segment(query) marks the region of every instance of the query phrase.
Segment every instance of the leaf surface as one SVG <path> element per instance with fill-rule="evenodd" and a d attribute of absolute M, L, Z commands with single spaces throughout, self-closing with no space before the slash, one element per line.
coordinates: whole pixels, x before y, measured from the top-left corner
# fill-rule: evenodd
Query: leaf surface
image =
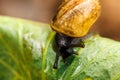
<path fill-rule="evenodd" d="M 75 48 L 75 51 L 80 55 L 73 55 L 67 59 L 67 61 L 65 65 L 62 60 L 63 59 L 60 59 L 59 64 L 59 68 L 56 70 L 53 69 L 53 66 L 55 58 L 55 53 L 52 48 L 52 43 L 54 39 L 55 32 L 52 31 L 49 25 L 42 23 L 35 22 L 21 19 L 2 16 L 0 16 L 0 80 L 119 80 L 120 78 L 120 42 L 101 37 L 98 35 L 94 35 L 86 39 L 85 40 L 85 48 Z"/>

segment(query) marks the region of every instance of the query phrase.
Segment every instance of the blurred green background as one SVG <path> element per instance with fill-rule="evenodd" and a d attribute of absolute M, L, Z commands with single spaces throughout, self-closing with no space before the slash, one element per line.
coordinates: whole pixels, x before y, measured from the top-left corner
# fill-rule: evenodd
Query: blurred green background
<path fill-rule="evenodd" d="M 56 11 L 62 0 L 0 0 L 0 15 L 7 15 L 17 17 L 19 17 L 32 20 L 48 23 L 50 23 L 50 22 Z M 111 38 L 115 40 L 119 40 L 120 42 L 120 14 L 119 16 L 120 12 L 120 4 L 119 6 L 120 1 L 118 0 L 100 0 L 100 1 L 102 8 L 102 12 L 100 17 L 94 25 L 93 24 L 92 30 L 93 30 L 99 33 L 103 36 Z"/>

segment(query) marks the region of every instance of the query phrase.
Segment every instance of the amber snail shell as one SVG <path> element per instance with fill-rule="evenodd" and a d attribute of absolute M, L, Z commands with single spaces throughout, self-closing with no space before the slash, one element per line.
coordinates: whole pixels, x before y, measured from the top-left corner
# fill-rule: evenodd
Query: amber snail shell
<path fill-rule="evenodd" d="M 100 14 L 101 10 L 100 3 L 99 5 L 99 0 L 63 0 L 63 2 L 62 3 L 58 9 L 57 13 L 54 17 L 51 24 L 52 29 L 56 31 L 57 32 L 64 34 L 71 37 L 81 37 L 87 34 L 92 25 L 93 25 L 98 18 Z"/>

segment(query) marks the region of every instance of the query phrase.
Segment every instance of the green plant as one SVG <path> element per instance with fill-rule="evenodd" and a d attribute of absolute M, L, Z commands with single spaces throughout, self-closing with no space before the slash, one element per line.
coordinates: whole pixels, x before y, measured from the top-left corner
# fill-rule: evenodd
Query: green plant
<path fill-rule="evenodd" d="M 52 43 L 54 38 L 55 32 L 52 31 L 49 25 L 41 23 L 35 22 L 19 19 L 7 17 L 0 16 L 0 80 L 119 80 L 120 78 L 120 42 L 115 41 L 105 38 L 101 37 L 98 35 L 94 35 L 86 39 L 85 40 L 85 48 L 75 48 L 75 50 L 80 54 L 78 55 L 74 55 L 68 58 L 66 64 L 63 63 L 62 58 L 59 62 L 59 68 L 56 70 L 53 69 L 53 66 L 55 58 L 55 53 L 52 48 Z"/>

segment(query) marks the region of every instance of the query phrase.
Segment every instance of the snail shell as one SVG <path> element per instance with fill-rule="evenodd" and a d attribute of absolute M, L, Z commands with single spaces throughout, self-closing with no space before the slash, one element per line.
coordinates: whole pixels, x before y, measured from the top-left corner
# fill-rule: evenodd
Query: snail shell
<path fill-rule="evenodd" d="M 99 17 L 101 8 L 99 4 L 99 0 L 63 0 L 63 1 L 59 8 L 58 9 L 57 13 L 54 17 L 51 24 L 52 29 L 56 31 L 57 32 L 64 34 L 71 37 L 81 37 L 87 34 L 90 28 L 97 19 Z"/>

